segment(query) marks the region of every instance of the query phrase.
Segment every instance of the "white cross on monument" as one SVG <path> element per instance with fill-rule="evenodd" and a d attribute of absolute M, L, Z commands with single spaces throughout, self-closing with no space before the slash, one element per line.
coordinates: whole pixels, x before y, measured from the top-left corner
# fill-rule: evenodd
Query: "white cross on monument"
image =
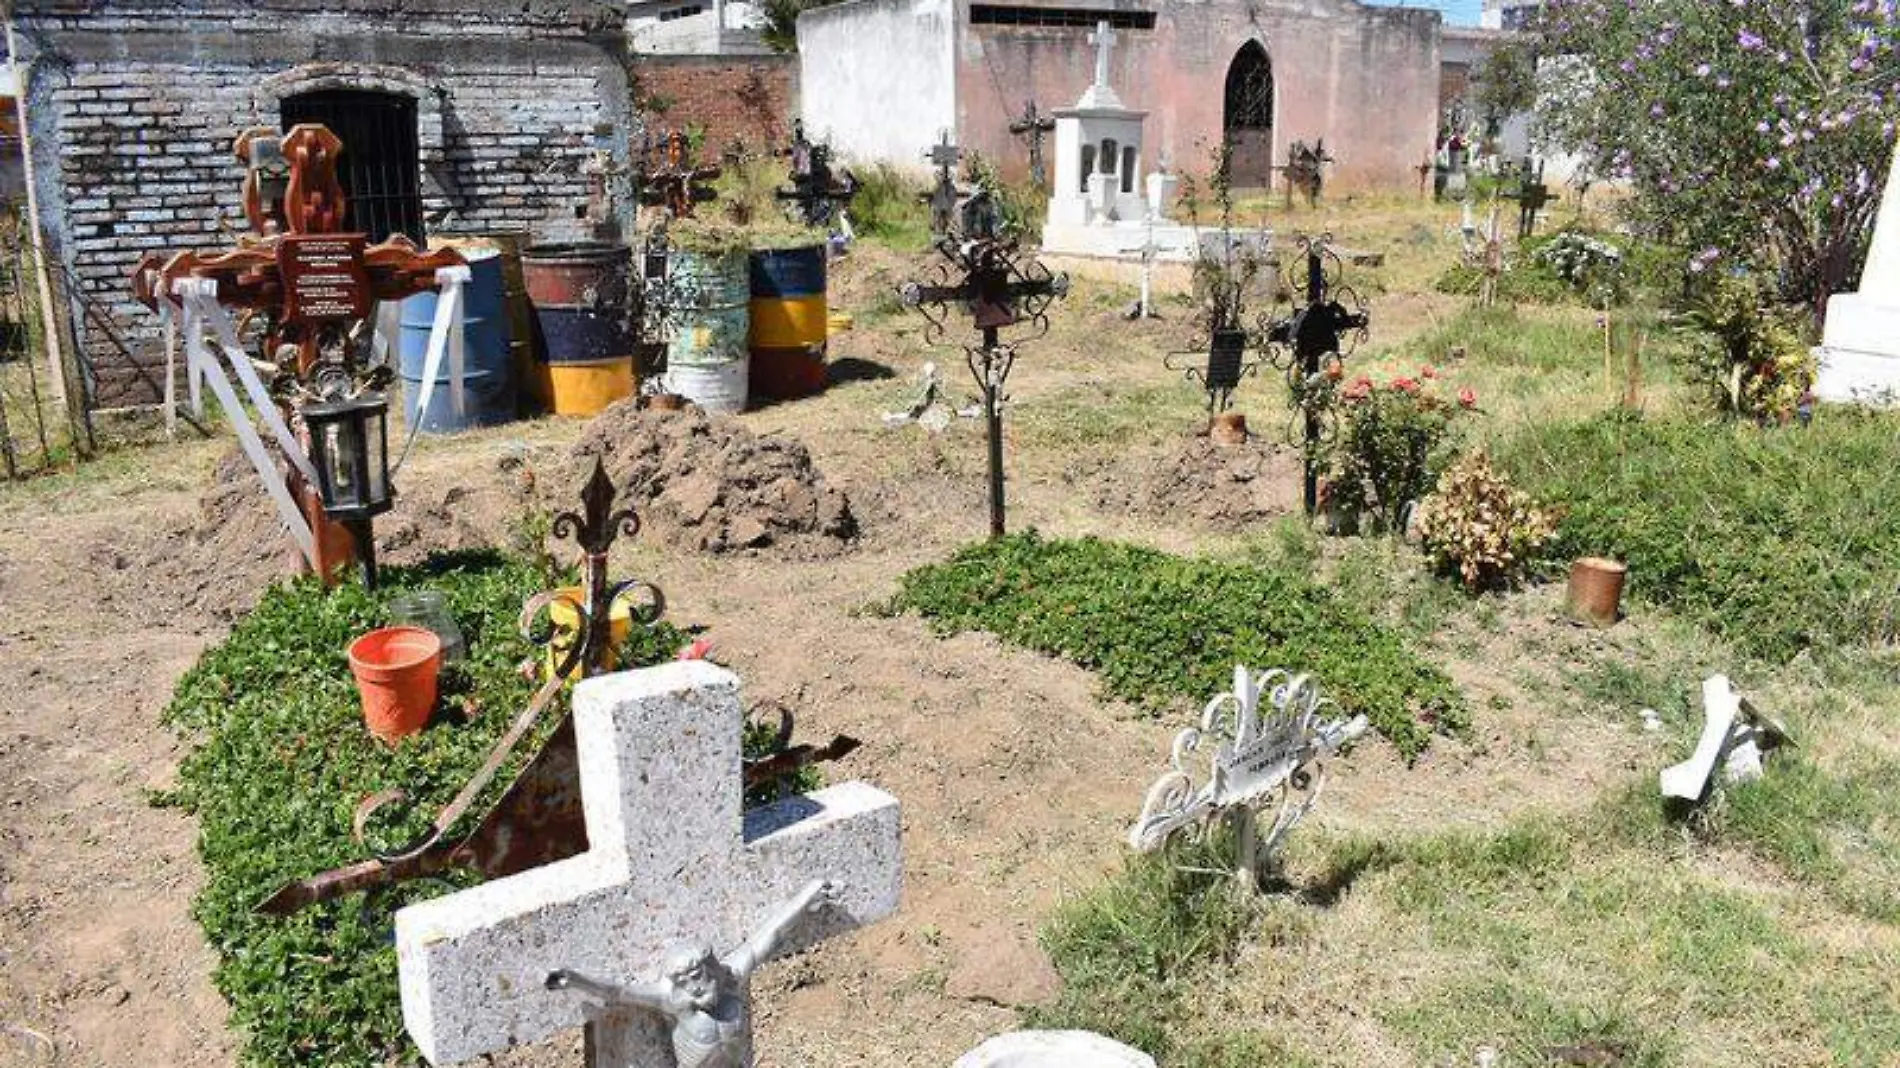
<path fill-rule="evenodd" d="M 900 822 L 896 798 L 856 781 L 742 812 L 740 687 L 735 675 L 699 660 L 585 680 L 574 692 L 574 721 L 589 850 L 578 856 L 403 909 L 395 917 L 405 1025 L 431 1064 L 452 1064 L 587 1024 L 592 1068 L 748 1068 L 752 1064 L 749 980 L 753 968 L 772 956 L 878 920 L 896 910 L 901 886 Z"/>
<path fill-rule="evenodd" d="M 1109 22 L 1101 19 L 1096 25 L 1096 29 L 1088 36 L 1088 42 L 1097 47 L 1094 81 L 1094 86 L 1107 88 L 1111 52 L 1118 39 Z"/>

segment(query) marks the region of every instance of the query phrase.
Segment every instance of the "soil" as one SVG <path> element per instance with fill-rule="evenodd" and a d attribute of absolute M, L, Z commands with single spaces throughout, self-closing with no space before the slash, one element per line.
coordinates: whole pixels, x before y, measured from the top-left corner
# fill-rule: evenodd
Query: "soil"
<path fill-rule="evenodd" d="M 1301 461 L 1299 451 L 1251 436 L 1243 443 L 1221 444 L 1197 433 L 1155 452 L 1112 463 L 1098 479 L 1093 500 L 1097 507 L 1109 512 L 1132 511 L 1158 518 L 1183 519 L 1218 530 L 1238 531 L 1301 509 Z"/>
<path fill-rule="evenodd" d="M 892 367 L 905 381 L 848 380 L 819 397 L 729 419 L 614 411 L 587 427 L 547 420 L 423 443 L 402 475 L 403 497 L 376 526 L 386 559 L 413 559 L 432 549 L 505 541 L 525 505 L 572 501 L 587 452 L 599 450 L 642 508 L 641 573 L 664 587 L 676 623 L 705 625 L 720 658 L 745 678 L 749 699 L 779 699 L 797 711 L 802 737 L 850 733 L 866 744 L 826 775 L 878 783 L 903 802 L 906 893 L 896 918 L 765 969 L 756 986 L 763 1066 L 946 1065 L 988 1036 L 1020 1025 L 1019 1007 L 1052 998 L 1058 985 L 1035 935 L 1063 899 L 1092 887 L 1122 858 L 1121 837 L 1195 701 L 1184 695 L 1179 716 L 1152 721 L 1102 697 L 1090 672 L 977 635 L 936 639 L 919 619 L 867 615 L 906 570 L 944 557 L 985 530 L 981 432 L 955 427 L 943 436 L 885 429 L 877 414 L 896 405 L 925 358 L 955 365 L 955 350 L 924 350 L 909 320 L 867 326 L 863 318 L 833 353 Z M 0 1064 L 228 1068 L 240 1047 L 210 980 L 214 959 L 188 909 L 202 878 L 188 815 L 148 805 L 148 791 L 168 785 L 186 745 L 158 722 L 175 681 L 288 564 L 286 542 L 251 476 L 216 443 L 171 445 L 0 494 L 0 689 L 9 695 L 0 743 Z M 1483 824 L 1535 807 L 1575 809 L 1647 742 L 1632 729 L 1552 724 L 1486 648 L 1445 654 L 1481 721 L 1471 742 L 1441 740 L 1410 769 L 1377 742 L 1338 762 L 1316 824 L 1344 828 Z M 1010 523 L 1059 534 L 1104 533 L 1188 552 L 1207 543 L 1206 530 L 1296 508 L 1298 466 L 1273 449 L 1212 452 L 1166 428 L 1080 453 L 1010 448 Z M 1100 330 L 1086 292 L 1010 380 L 1025 400 L 1060 395 L 1079 375 L 1114 375 L 1141 389 L 1175 385 L 1152 350 Z M 882 290 L 896 261 L 885 252 L 845 260 L 843 292 Z M 495 1059 L 516 1068 L 578 1064 L 578 1035 Z M 1496 640 L 1531 649 L 1561 633 L 1533 603 Z M 1383 1063 L 1376 1040 L 1332 1032 L 1355 1064 Z M 1079 469 L 1108 472 L 1126 498 L 1100 491 Z M 1312 1026 L 1331 1028 L 1333 1009 L 1316 1005 Z"/>
<path fill-rule="evenodd" d="M 717 554 L 754 549 L 805 558 L 828 556 L 849 547 L 858 527 L 845 495 L 827 484 L 804 445 L 781 435 L 758 435 L 733 418 L 711 415 L 692 407 L 680 411 L 642 410 L 630 400 L 615 404 L 592 421 L 571 451 L 573 481 L 583 480 L 595 457 L 601 458 L 620 493 L 620 507 L 636 507 L 645 526 L 673 546 Z"/>

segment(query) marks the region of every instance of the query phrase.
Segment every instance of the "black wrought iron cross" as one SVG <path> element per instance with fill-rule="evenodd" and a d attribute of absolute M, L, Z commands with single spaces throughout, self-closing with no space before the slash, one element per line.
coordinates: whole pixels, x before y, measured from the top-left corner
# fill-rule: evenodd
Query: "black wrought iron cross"
<path fill-rule="evenodd" d="M 831 168 L 832 150 L 828 144 L 807 141 L 802 120 L 794 120 L 793 141 L 789 151 L 791 166 L 791 185 L 776 190 L 777 199 L 795 204 L 802 222 L 814 226 L 827 226 L 857 192 L 860 184 L 848 169 L 837 175 Z"/>
<path fill-rule="evenodd" d="M 674 218 L 683 218 L 691 215 L 695 205 L 716 199 L 717 193 L 705 184 L 717 178 L 723 173 L 718 165 L 695 166 L 692 160 L 692 150 L 685 134 L 679 130 L 664 135 L 659 145 L 660 161 L 656 164 L 651 161 L 653 145 L 644 146 L 639 178 L 641 185 L 640 199 L 643 204 L 663 208 Z"/>
<path fill-rule="evenodd" d="M 1343 362 L 1342 343 L 1347 337 L 1362 338 L 1369 326 L 1369 315 L 1358 295 L 1339 281 L 1343 265 L 1330 246 L 1330 235 L 1300 239 L 1299 247 L 1305 258 L 1304 281 L 1293 291 L 1306 302 L 1301 307 L 1271 317 L 1262 325 L 1270 359 L 1286 370 L 1296 406 L 1302 410 L 1305 459 L 1304 504 L 1309 517 L 1318 510 L 1319 447 L 1323 439 L 1327 413 L 1316 401 L 1328 357 Z"/>
<path fill-rule="evenodd" d="M 1027 138 L 1031 180 L 1039 188 L 1048 189 L 1043 149 L 1045 137 L 1056 128 L 1054 120 L 1041 114 L 1033 99 L 1026 102 L 1022 116 L 1009 124 L 1010 133 Z"/>
<path fill-rule="evenodd" d="M 1067 275 L 1050 273 L 1039 261 L 1019 259 L 1015 240 L 993 238 L 960 242 L 942 239 L 935 247 L 947 262 L 938 264 L 936 281 L 907 283 L 900 291 L 904 303 L 922 313 L 927 321 L 926 340 L 934 344 L 944 338 L 952 305 L 966 307 L 982 337 L 980 345 L 966 346 L 966 361 L 983 394 L 988 444 L 991 538 L 1000 538 L 1006 532 L 1001 420 L 1005 382 L 1016 358 L 1015 344 L 1001 341 L 1001 330 L 1027 322 L 1037 328 L 1036 337 L 1048 330 L 1047 310 L 1052 302 L 1068 294 Z"/>
<path fill-rule="evenodd" d="M 1531 159 L 1525 158 L 1519 165 L 1519 187 L 1513 192 L 1501 194 L 1502 198 L 1517 201 L 1520 207 L 1519 230 L 1518 234 L 1520 241 L 1533 235 L 1538 214 L 1545 207 L 1557 198 L 1544 182 L 1542 161 L 1536 162 L 1534 170 Z"/>

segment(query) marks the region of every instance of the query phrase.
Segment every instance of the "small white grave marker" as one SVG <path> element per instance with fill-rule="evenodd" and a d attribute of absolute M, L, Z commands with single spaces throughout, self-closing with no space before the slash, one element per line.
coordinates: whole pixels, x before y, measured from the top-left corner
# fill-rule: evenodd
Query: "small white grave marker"
<path fill-rule="evenodd" d="M 574 714 L 589 851 L 581 855 L 404 909 L 395 918 L 405 1025 L 431 1063 L 449 1065 L 587 1024 L 592 1068 L 747 1068 L 752 1064 L 749 974 L 763 959 L 881 919 L 896 909 L 901 886 L 900 813 L 896 799 L 864 783 L 851 782 L 742 813 L 741 742 L 743 715 L 736 676 L 700 660 L 585 680 L 575 689 Z"/>
<path fill-rule="evenodd" d="M 1731 783 L 1760 777 L 1762 771 L 1761 757 L 1765 751 L 1792 741 L 1784 724 L 1756 709 L 1735 691 L 1727 675 L 1713 675 L 1703 682 L 1705 724 L 1695 752 L 1685 761 L 1660 772 L 1660 788 L 1665 797 L 1691 802 L 1702 800 L 1718 762 L 1724 763 Z"/>
<path fill-rule="evenodd" d="M 1322 719 L 1321 710 L 1330 706 L 1311 677 L 1274 669 L 1255 675 L 1244 666 L 1235 667 L 1234 690 L 1219 695 L 1206 705 L 1200 725 L 1182 730 L 1173 744 L 1172 769 L 1150 788 L 1140 817 L 1129 833 L 1129 844 L 1141 853 L 1160 849 L 1178 830 L 1207 826 L 1217 816 L 1228 815 L 1235 822 L 1239 851 L 1236 874 L 1244 882 L 1256 882 L 1263 859 L 1270 858 L 1289 830 L 1314 806 L 1324 787 L 1323 760 L 1369 727 L 1363 714 L 1348 721 Z M 1254 812 L 1278 793 L 1281 804 L 1270 832 L 1256 843 Z M 1207 759 L 1207 775 L 1198 785 L 1188 767 L 1189 759 L 1210 741 L 1215 744 Z"/>

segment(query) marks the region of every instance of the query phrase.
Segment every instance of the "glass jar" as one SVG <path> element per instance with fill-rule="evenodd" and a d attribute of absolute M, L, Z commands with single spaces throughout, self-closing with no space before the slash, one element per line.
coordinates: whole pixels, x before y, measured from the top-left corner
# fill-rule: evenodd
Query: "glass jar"
<path fill-rule="evenodd" d="M 393 597 L 388 604 L 391 623 L 417 626 L 430 630 L 440 638 L 442 662 L 446 664 L 459 662 L 467 657 L 465 640 L 441 591 L 424 589 L 407 592 Z"/>

